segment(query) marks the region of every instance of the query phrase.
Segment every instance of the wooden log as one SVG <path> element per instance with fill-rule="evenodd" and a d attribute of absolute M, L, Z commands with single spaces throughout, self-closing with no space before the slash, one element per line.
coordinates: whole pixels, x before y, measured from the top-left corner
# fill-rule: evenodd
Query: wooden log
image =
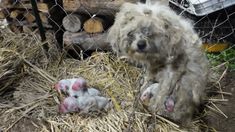
<path fill-rule="evenodd" d="M 4 19 L 10 16 L 10 14 L 12 10 L 13 9 L 3 8 L 1 9 L 0 7 L 0 12 L 1 12 L 3 16 L 4 14 Z"/>
<path fill-rule="evenodd" d="M 118 11 L 120 6 L 124 3 L 126 2 L 130 2 L 135 3 L 139 1 L 140 0 L 63 0 L 63 5 L 65 10 L 68 11 L 81 13 L 85 13 L 91 15 L 95 14 L 102 15 L 113 15 Z"/>
<path fill-rule="evenodd" d="M 111 48 L 110 44 L 106 42 L 107 33 L 103 33 L 89 34 L 85 32 L 73 33 L 67 31 L 67 32 L 64 33 L 63 38 L 64 43 L 64 47 L 71 47 L 75 46 L 79 47 L 85 51 L 88 50 L 110 50 Z"/>
<path fill-rule="evenodd" d="M 1 0 L 0 3 L 0 7 L 9 6 L 11 6 L 12 5 L 14 1 L 12 0 Z"/>
<path fill-rule="evenodd" d="M 38 2 L 37 5 L 38 6 L 38 10 L 45 13 L 49 13 L 48 5 L 46 3 Z"/>
<path fill-rule="evenodd" d="M 33 23 L 35 20 L 35 16 L 30 12 L 25 12 L 24 15 L 25 18 L 28 23 Z"/>
<path fill-rule="evenodd" d="M 26 10 L 32 9 L 32 7 L 31 3 L 24 3 L 16 2 L 2 1 L 0 4 L 0 8 L 13 8 L 28 9 Z M 49 12 L 48 5 L 46 3 L 38 2 L 37 1 L 38 10 L 42 12 L 47 13 Z"/>
<path fill-rule="evenodd" d="M 25 25 L 21 27 L 23 28 L 22 29 L 24 33 L 32 33 L 33 31 L 32 27 L 27 26 L 29 25 Z"/>
<path fill-rule="evenodd" d="M 74 33 L 77 32 L 82 28 L 82 24 L 83 24 L 86 19 L 87 21 L 87 17 L 76 14 L 71 14 L 66 16 L 65 16 L 62 21 L 63 26 L 67 31 L 74 32 Z"/>
<path fill-rule="evenodd" d="M 10 17 L 14 19 L 15 19 L 24 12 L 19 10 L 18 10 L 14 10 L 10 13 Z"/>
<path fill-rule="evenodd" d="M 17 19 L 18 21 L 22 21 L 24 18 L 24 14 L 23 16 L 24 12 L 25 11 L 19 10 L 15 10 L 11 11 L 11 12 L 9 17 L 13 19 Z"/>
<path fill-rule="evenodd" d="M 4 12 L 4 9 L 0 9 L 0 19 L 5 19 L 6 18 L 6 14 L 7 14 L 5 10 Z"/>
<path fill-rule="evenodd" d="M 40 12 L 39 11 L 39 15 L 41 19 L 42 23 L 48 24 L 49 23 L 48 20 L 48 15 L 46 13 Z"/>
<path fill-rule="evenodd" d="M 89 19 L 85 22 L 83 27 L 86 32 L 89 33 L 98 33 L 102 32 L 107 28 L 107 24 L 105 24 L 105 21 L 101 18 L 97 17 L 93 17 Z"/>
<path fill-rule="evenodd" d="M 28 23 L 33 23 L 36 19 L 32 12 L 30 11 L 31 12 L 26 12 L 24 13 L 24 17 Z M 39 12 L 39 15 L 41 19 L 42 23 L 48 24 L 48 15 L 42 12 Z"/>
<path fill-rule="evenodd" d="M 9 24 L 8 27 L 12 32 L 17 33 L 22 33 L 23 31 L 23 27 L 21 26 L 17 26 L 14 24 Z"/>
<path fill-rule="evenodd" d="M 36 23 L 29 23 L 28 21 L 24 20 L 20 21 L 12 20 L 13 21 L 9 21 L 7 22 L 11 25 L 15 25 L 13 26 L 19 27 L 26 26 L 36 28 L 38 27 Z M 43 27 L 47 29 L 51 29 L 52 27 L 52 26 L 46 23 L 43 23 Z"/>

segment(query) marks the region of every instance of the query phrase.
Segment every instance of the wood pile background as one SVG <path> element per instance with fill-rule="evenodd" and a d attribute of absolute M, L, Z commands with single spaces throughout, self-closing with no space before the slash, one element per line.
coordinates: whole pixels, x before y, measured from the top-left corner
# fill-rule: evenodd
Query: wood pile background
<path fill-rule="evenodd" d="M 58 6 L 63 9 L 66 15 L 62 20 L 62 25 L 56 25 L 64 29 L 63 40 L 64 47 L 71 48 L 75 45 L 80 49 L 85 50 L 109 50 L 110 48 L 109 44 L 106 41 L 106 32 L 109 27 L 113 24 L 115 15 L 121 5 L 125 2 L 130 2 L 135 3 L 140 0 L 62 0 L 62 5 Z M 10 28 L 15 32 L 26 32 L 35 30 L 37 27 L 31 5 L 30 0 L 1 0 L 0 7 L 0 19 L 7 19 Z M 57 12 L 50 12 L 50 9 L 54 7 L 49 0 L 37 0 L 39 12 L 43 25 L 46 30 L 51 30 L 53 25 L 49 24 L 48 19 L 53 16 L 60 17 L 60 14 Z"/>
<path fill-rule="evenodd" d="M 0 7 L 0 19 L 7 19 L 10 29 L 15 32 L 28 32 L 32 31 L 37 28 L 34 15 L 32 10 L 32 6 L 31 5 L 30 0 L 1 0 Z M 48 17 L 49 15 L 48 10 L 49 10 L 47 4 L 42 0 L 37 0 L 37 3 L 40 17 L 42 21 L 43 25 L 46 29 L 51 29 L 52 27 L 48 22 Z"/>
<path fill-rule="evenodd" d="M 69 15 L 65 16 L 63 20 L 63 26 L 66 30 L 63 36 L 63 39 L 65 47 L 71 47 L 71 45 L 75 45 L 85 51 L 88 50 L 108 50 L 112 47 L 106 42 L 106 38 L 107 34 L 106 32 L 109 27 L 113 24 L 115 15 L 121 5 L 125 2 L 130 2 L 134 3 L 139 1 L 137 0 L 63 0 L 63 2 L 64 8 Z"/>

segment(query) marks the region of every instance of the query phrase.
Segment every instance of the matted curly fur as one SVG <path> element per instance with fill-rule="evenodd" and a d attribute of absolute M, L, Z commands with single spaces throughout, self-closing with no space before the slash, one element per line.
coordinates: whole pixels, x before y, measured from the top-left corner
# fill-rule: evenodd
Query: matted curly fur
<path fill-rule="evenodd" d="M 201 103 L 204 92 L 207 79 L 208 69 L 208 62 L 201 48 L 201 42 L 198 36 L 193 29 L 193 27 L 190 22 L 173 12 L 169 7 L 158 2 L 152 5 L 142 4 L 141 3 L 135 4 L 127 3 L 123 4 L 116 16 L 115 21 L 108 34 L 108 40 L 112 45 L 113 50 L 119 55 L 124 56 L 128 56 L 129 58 L 140 62 L 147 67 L 146 83 L 143 86 L 142 91 L 152 83 L 157 82 L 159 83 L 158 92 L 152 97 L 148 106 L 149 110 L 157 113 L 179 122 L 185 122 L 190 120 L 196 107 Z M 170 96 L 174 102 L 174 112 L 167 112 L 165 102 Z"/>

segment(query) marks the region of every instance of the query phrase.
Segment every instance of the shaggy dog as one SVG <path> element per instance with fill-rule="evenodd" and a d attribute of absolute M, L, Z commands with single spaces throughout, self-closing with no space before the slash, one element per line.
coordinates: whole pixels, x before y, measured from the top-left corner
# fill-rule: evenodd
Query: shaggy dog
<path fill-rule="evenodd" d="M 114 51 L 121 56 L 126 56 L 131 59 L 139 62 L 146 66 L 146 74 L 145 83 L 141 89 L 142 93 L 149 86 L 154 83 L 159 83 L 158 87 L 153 91 L 150 91 L 153 93 L 147 106 L 150 111 L 164 116 L 181 123 L 185 123 L 191 120 L 191 119 L 196 107 L 200 104 L 204 95 L 204 92 L 207 79 L 208 67 L 208 63 L 204 53 L 201 49 L 201 42 L 198 36 L 193 29 L 193 27 L 189 21 L 179 16 L 167 6 L 161 3 L 157 2 L 152 5 L 138 3 L 138 4 L 125 3 L 121 6 L 120 11 L 116 16 L 115 21 L 108 34 L 108 40 L 111 44 Z"/>

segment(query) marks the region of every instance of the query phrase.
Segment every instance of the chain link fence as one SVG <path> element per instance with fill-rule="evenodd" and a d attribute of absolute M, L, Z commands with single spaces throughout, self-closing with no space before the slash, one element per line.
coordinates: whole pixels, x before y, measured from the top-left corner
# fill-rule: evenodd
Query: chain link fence
<path fill-rule="evenodd" d="M 113 24 L 115 14 L 122 2 L 117 1 L 87 1 L 79 0 L 75 1 L 71 0 L 36 0 L 38 9 L 38 13 L 41 19 L 42 25 L 46 32 L 52 32 L 57 40 L 57 45 L 59 49 L 64 49 L 61 47 L 68 47 L 69 51 L 73 52 L 72 55 L 77 56 L 76 53 L 79 50 L 87 54 L 91 51 L 97 50 L 102 51 L 110 50 L 110 47 L 104 41 L 107 29 Z M 235 17 L 234 6 L 223 6 L 223 2 L 221 5 L 220 10 L 209 12 L 209 7 L 214 5 L 205 4 L 205 1 L 200 3 L 200 0 L 197 1 L 194 10 L 199 10 L 198 14 L 189 9 L 189 1 L 185 0 L 170 0 L 169 5 L 174 10 L 180 14 L 193 21 L 196 30 L 205 44 L 211 44 L 215 45 L 223 43 L 229 43 L 230 48 L 234 46 L 235 37 L 234 33 L 235 21 Z M 30 0 L 1 0 L 1 12 L 0 17 L 3 21 L 1 23 L 7 20 L 8 26 L 14 32 L 32 32 L 38 29 L 38 25 L 35 18 L 32 5 Z M 128 2 L 140 2 L 137 0 L 128 0 Z M 208 14 L 206 14 L 208 10 Z"/>
<path fill-rule="evenodd" d="M 179 14 L 190 20 L 194 23 L 194 28 L 197 32 L 201 38 L 203 43 L 203 47 L 208 54 L 207 54 L 212 65 L 219 65 L 222 63 L 226 63 L 233 71 L 235 68 L 235 49 L 234 51 L 235 43 L 235 32 L 234 34 L 235 26 L 235 10 L 234 1 L 230 0 L 224 0 L 220 1 L 212 0 L 175 0 L 170 0 L 170 7 L 174 10 Z"/>
<path fill-rule="evenodd" d="M 67 53 L 68 56 L 79 59 L 88 57 L 95 51 L 111 51 L 110 45 L 106 42 L 107 30 L 111 27 L 114 22 L 116 13 L 123 2 L 122 0 L 55 0 L 0 0 L 0 10 L 1 28 L 8 28 L 15 33 L 28 33 L 39 34 L 41 37 L 41 41 L 45 41 L 44 36 L 48 39 L 54 39 L 58 50 Z M 213 52 L 213 54 L 208 54 L 214 63 L 218 65 L 225 62 L 232 66 L 235 70 L 235 49 L 234 51 L 235 43 L 235 4 L 231 6 L 226 7 L 221 4 L 220 10 L 201 15 L 196 14 L 192 10 L 188 9 L 190 4 L 190 0 L 169 0 L 169 6 L 179 14 L 192 21 L 195 29 L 201 37 L 204 44 L 204 49 L 209 52 Z M 130 2 L 139 2 L 139 0 L 124 0 Z M 193 0 L 197 2 L 197 6 L 201 4 L 200 0 Z M 37 9 L 33 6 L 32 1 L 36 2 Z M 48 32 L 55 38 L 47 38 L 51 35 L 46 35 Z M 207 7 L 200 7 L 201 10 Z M 35 15 L 38 14 L 39 18 Z"/>
<path fill-rule="evenodd" d="M 108 44 L 100 44 L 105 37 L 105 33 L 109 27 L 113 24 L 115 14 L 122 2 L 114 1 L 87 1 L 79 0 L 75 1 L 71 0 L 36 0 L 38 9 L 38 13 L 41 19 L 44 29 L 48 32 L 52 31 L 58 43 L 58 47 L 62 50 L 62 47 L 72 47 L 68 45 L 72 45 L 76 47 L 75 49 L 83 49 L 83 51 L 98 50 L 109 50 Z M 201 12 L 205 11 L 204 15 L 193 13 L 185 7 L 189 7 L 189 1 L 185 0 L 170 0 L 170 7 L 181 15 L 183 15 L 187 18 L 191 19 L 194 23 L 195 28 L 198 33 L 201 37 L 204 43 L 210 44 L 227 43 L 232 43 L 228 46 L 234 46 L 233 44 L 235 40 L 234 29 L 235 31 L 235 17 L 234 6 L 223 7 L 223 3 L 219 6 L 222 6 L 220 10 L 206 14 L 207 8 L 214 5 L 207 5 L 207 7 L 198 7 Z M 33 8 L 30 0 L 1 0 L 1 12 L 0 17 L 3 21 L 6 19 L 9 27 L 15 32 L 27 32 L 34 31 L 38 29 L 38 25 L 36 23 L 36 19 L 34 15 Z M 197 5 L 193 8 L 197 9 L 197 6 L 203 6 L 204 3 L 198 4 L 201 0 L 198 0 Z M 74 38 L 84 37 L 87 38 L 83 40 Z M 130 2 L 138 2 L 138 0 L 127 0 Z M 66 33 L 63 37 L 63 35 L 66 31 Z"/>

